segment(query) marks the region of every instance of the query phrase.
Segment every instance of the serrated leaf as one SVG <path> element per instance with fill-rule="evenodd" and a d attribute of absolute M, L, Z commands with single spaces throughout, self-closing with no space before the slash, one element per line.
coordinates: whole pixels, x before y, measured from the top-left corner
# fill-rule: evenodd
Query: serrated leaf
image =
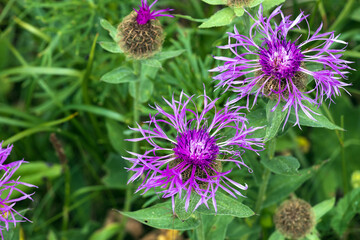
<path fill-rule="evenodd" d="M 335 203 L 335 198 L 331 198 L 331 199 L 326 200 L 314 206 L 313 208 L 315 216 L 316 222 L 320 222 L 319 221 L 321 218 L 323 216 L 332 209 Z"/>
<path fill-rule="evenodd" d="M 265 141 L 271 140 L 274 136 L 275 137 L 280 128 L 280 127 L 286 116 L 288 112 L 288 108 L 284 111 L 282 111 L 282 109 L 284 105 L 283 103 L 279 103 L 275 110 L 272 113 L 272 110 L 277 103 L 277 101 L 270 100 L 267 104 L 266 107 L 267 126 L 266 128 Z"/>
<path fill-rule="evenodd" d="M 357 213 L 360 213 L 360 188 L 358 188 L 354 189 L 345 195 L 345 197 L 340 200 L 337 205 L 334 212 L 334 217 L 332 218 L 331 225 L 332 227 L 340 236 L 344 234 L 344 233 L 348 227 L 351 220 Z"/>
<path fill-rule="evenodd" d="M 123 52 L 117 43 L 113 42 L 99 42 L 100 46 L 105 50 L 112 53 L 123 53 Z"/>
<path fill-rule="evenodd" d="M 225 5 L 227 4 L 227 0 L 201 0 L 204 2 L 211 5 Z"/>
<path fill-rule="evenodd" d="M 176 57 L 180 55 L 186 51 L 184 50 L 176 50 L 174 51 L 164 51 L 159 53 L 154 56 L 155 59 L 159 61 L 167 59 Z"/>
<path fill-rule="evenodd" d="M 228 7 L 223 9 L 222 9 L 217 12 L 213 15 L 207 20 L 198 27 L 200 28 L 207 28 L 223 26 L 228 25 L 230 24 L 235 16 L 234 10 Z"/>
<path fill-rule="evenodd" d="M 106 83 L 117 84 L 130 82 L 134 82 L 139 80 L 134 74 L 132 69 L 125 67 L 119 67 L 109 72 L 102 76 L 100 80 L 106 82 Z"/>
<path fill-rule="evenodd" d="M 261 162 L 264 166 L 273 172 L 277 174 L 286 175 L 294 175 L 299 173 L 297 169 L 301 166 L 300 165 L 299 161 L 295 158 L 291 156 L 279 156 L 270 160 L 268 159 L 263 159 Z"/>
<path fill-rule="evenodd" d="M 120 212 L 124 215 L 134 219 L 142 223 L 156 228 L 162 229 L 166 229 L 187 230 L 197 228 L 201 222 L 199 220 L 194 218 L 190 218 L 184 221 L 179 218 L 173 214 L 172 209 L 171 201 L 167 202 L 158 204 L 154 206 L 133 212 Z"/>
<path fill-rule="evenodd" d="M 149 58 L 151 59 L 146 59 L 141 61 L 142 64 L 150 66 L 156 68 L 161 68 L 162 66 L 161 62 L 158 60 L 154 58 Z"/>
<path fill-rule="evenodd" d="M 109 34 L 116 43 L 117 41 L 117 29 L 113 26 L 106 20 L 104 19 L 100 19 L 100 24 L 103 28 L 109 32 Z"/>
<path fill-rule="evenodd" d="M 262 4 L 263 5 L 263 9 L 266 10 L 271 8 L 284 2 L 286 0 L 264 0 Z"/>

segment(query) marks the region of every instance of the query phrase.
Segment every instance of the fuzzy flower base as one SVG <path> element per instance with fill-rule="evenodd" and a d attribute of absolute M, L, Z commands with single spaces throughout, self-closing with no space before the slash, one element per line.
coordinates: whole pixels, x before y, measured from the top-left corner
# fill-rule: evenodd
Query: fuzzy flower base
<path fill-rule="evenodd" d="M 144 190 L 144 193 L 151 189 L 159 190 L 163 198 L 171 198 L 174 211 L 176 196 L 185 200 L 185 208 L 187 212 L 192 194 L 201 196 L 194 210 L 203 203 L 208 207 L 208 200 L 211 199 L 216 212 L 217 208 L 215 197 L 217 192 L 220 188 L 235 198 L 242 195 L 239 190 L 246 190 L 248 186 L 237 183 L 228 177 L 232 170 L 222 172 L 222 166 L 228 162 L 232 162 L 237 168 L 245 167 L 251 172 L 250 168 L 246 165 L 241 156 L 244 150 L 257 151 L 261 150 L 263 145 L 262 139 L 249 137 L 257 128 L 247 128 L 245 114 L 240 113 L 241 107 L 226 107 L 218 111 L 215 106 L 217 99 L 212 100 L 204 93 L 202 102 L 203 110 L 197 109 L 194 96 L 189 96 L 182 92 L 178 101 L 173 97 L 171 101 L 164 99 L 171 111 L 167 111 L 158 105 L 153 108 L 158 112 L 154 116 L 150 115 L 147 127 L 139 126 L 131 129 L 138 132 L 143 136 L 135 139 L 129 139 L 129 141 L 139 141 L 146 140 L 152 147 L 142 154 L 130 152 L 134 157 L 130 158 L 125 158 L 133 164 L 129 171 L 135 172 L 129 182 L 139 179 L 143 180 L 137 191 Z"/>
<path fill-rule="evenodd" d="M 346 78 L 347 70 L 351 69 L 348 65 L 349 61 L 341 59 L 344 49 L 331 49 L 334 44 L 347 44 L 339 39 L 339 35 L 335 37 L 334 32 L 320 33 L 322 25 L 311 35 L 306 15 L 302 12 L 294 20 L 290 20 L 290 16 L 285 16 L 280 7 L 275 9 L 268 18 L 264 17 L 261 4 L 256 20 L 249 14 L 255 23 L 250 28 L 249 36 L 241 35 L 235 27 L 233 33 L 229 33 L 229 43 L 218 48 L 230 50 L 234 57 L 214 57 L 219 60 L 224 61 L 223 65 L 211 70 L 213 72 L 221 72 L 213 78 L 218 82 L 217 87 L 225 88 L 225 92 L 230 88 L 239 95 L 229 104 L 234 103 L 243 98 L 247 98 L 249 107 L 249 99 L 251 95 L 255 96 L 253 104 L 255 104 L 259 95 L 265 96 L 278 101 L 273 110 L 279 105 L 280 101 L 285 102 L 283 110 L 289 109 L 285 122 L 286 123 L 293 107 L 296 115 L 296 124 L 300 126 L 299 122 L 298 111 L 302 110 L 310 119 L 315 120 L 311 114 L 317 114 L 310 109 L 308 105 L 321 105 L 324 99 L 332 100 L 333 96 L 340 95 L 340 90 L 349 85 L 340 80 Z M 288 39 L 288 34 L 291 30 L 299 28 L 303 20 L 308 24 L 309 32 L 307 39 L 301 42 L 299 37 L 292 40 Z M 305 90 L 308 82 L 308 76 L 316 82 L 310 90 Z M 317 67 L 317 72 L 307 67 L 311 65 Z M 275 23 L 274 17 L 280 17 L 280 23 Z"/>
<path fill-rule="evenodd" d="M 9 146 L 6 148 L 2 148 L 2 141 L 0 144 L 0 170 L 1 174 L 0 187 L 0 220 L 1 224 L 0 229 L 0 234 L 3 240 L 4 240 L 2 232 L 5 228 L 9 232 L 9 224 L 13 223 L 15 227 L 18 222 L 30 221 L 14 209 L 16 203 L 26 199 L 32 200 L 31 196 L 35 193 L 27 194 L 19 189 L 20 184 L 21 185 L 29 187 L 37 187 L 33 185 L 19 181 L 20 176 L 15 180 L 11 179 L 16 170 L 26 161 L 22 160 L 13 162 L 6 164 L 4 164 L 7 158 L 10 154 L 13 146 Z M 21 197 L 12 198 L 12 193 L 19 192 Z M 14 217 L 18 216 L 19 220 Z"/>

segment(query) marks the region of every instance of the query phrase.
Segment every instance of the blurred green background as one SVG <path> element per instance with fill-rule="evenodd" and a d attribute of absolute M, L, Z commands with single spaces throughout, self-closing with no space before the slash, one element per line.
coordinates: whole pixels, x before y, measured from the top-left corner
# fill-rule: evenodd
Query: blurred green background
<path fill-rule="evenodd" d="M 133 102 L 128 83 L 114 85 L 100 81 L 102 75 L 119 66 L 132 66 L 131 60 L 127 62 L 124 55 L 106 52 L 98 45 L 104 41 L 111 41 L 106 30 L 100 27 L 100 18 L 106 19 L 115 27 L 140 1 L 128 0 L 109 1 L 73 0 L 58 1 L 40 0 L 0 0 L 0 139 L 5 140 L 5 144 L 15 144 L 9 160 L 25 159 L 30 164 L 24 164 L 18 172 L 22 181 L 38 185 L 33 202 L 27 201 L 17 205 L 17 209 L 30 208 L 25 215 L 34 223 L 24 223 L 14 231 L 14 239 L 117 239 L 120 229 L 120 215 L 111 209 L 123 209 L 127 178 L 126 163 L 121 156 L 127 156 L 126 150 L 131 150 L 131 144 L 123 140 L 132 136 L 127 127 L 133 125 Z M 342 132 L 325 129 L 305 127 L 301 130 L 295 127 L 285 132 L 278 140 L 277 153 L 292 154 L 301 160 L 301 169 L 316 165 L 316 172 L 303 179 L 296 181 L 290 189 L 275 186 L 277 182 L 289 180 L 271 178 L 268 195 L 270 199 L 257 225 L 253 219 L 235 219 L 229 226 L 226 233 L 227 239 L 267 239 L 274 230 L 272 216 L 277 205 L 292 192 L 313 205 L 335 196 L 337 201 L 360 184 L 351 184 L 352 173 L 360 168 L 360 80 L 360 71 L 351 71 L 348 81 L 353 85 L 347 89 L 351 96 L 343 92 L 330 107 L 324 106 L 323 113 L 336 124 L 347 130 Z M 162 62 L 162 68 L 146 67 L 140 87 L 141 102 L 140 121 L 146 120 L 151 110 L 147 105 L 162 102 L 161 97 L 170 98 L 173 92 L 178 93 L 182 90 L 190 94 L 202 94 L 204 82 L 211 97 L 221 96 L 221 91 L 213 91 L 214 83 L 208 70 L 220 64 L 213 60 L 212 55 L 227 55 L 215 47 L 227 43 L 226 32 L 231 32 L 234 24 L 247 35 L 250 19 L 246 16 L 234 19 L 229 26 L 199 30 L 200 23 L 177 17 L 161 19 L 166 36 L 163 48 L 167 50 L 185 50 L 180 56 Z M 311 15 L 309 19 L 312 30 L 316 30 L 320 23 L 324 21 L 324 30 L 335 30 L 348 45 L 343 57 L 352 62 L 351 67 L 358 69 L 360 61 L 360 12 L 359 1 L 315 0 L 289 0 L 284 3 L 284 12 L 295 16 L 302 10 Z M 351 210 L 335 208 L 317 225 L 322 239 L 340 239 L 340 234 L 349 239 L 360 239 L 359 216 L 360 207 L 357 203 Z M 199 0 L 184 0 L 180 1 L 160 0 L 156 8 L 172 7 L 175 14 L 187 15 L 197 19 L 205 19 L 223 7 L 209 5 Z M 245 157 L 253 166 L 255 176 L 245 179 L 249 186 L 245 203 L 253 207 L 257 193 L 262 169 L 256 156 Z M 153 231 L 150 227 L 129 221 L 126 239 L 138 239 Z M 132 194 L 132 211 L 161 200 L 153 196 L 143 197 L 138 194 Z M 66 154 L 58 158 L 55 146 L 60 145 Z M 357 199 L 360 194 L 355 191 L 353 198 Z M 347 166 L 342 167 L 342 158 Z M 222 96 L 224 102 L 228 96 Z M 255 13 L 256 8 L 249 11 Z"/>

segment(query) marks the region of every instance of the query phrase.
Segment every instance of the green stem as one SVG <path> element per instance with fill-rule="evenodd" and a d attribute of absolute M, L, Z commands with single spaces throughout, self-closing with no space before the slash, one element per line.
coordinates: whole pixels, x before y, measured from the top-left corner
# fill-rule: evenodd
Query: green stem
<path fill-rule="evenodd" d="M 268 184 L 271 174 L 270 170 L 267 168 L 265 168 L 262 178 L 262 183 L 260 187 L 258 195 L 257 200 L 255 207 L 255 213 L 260 214 L 261 212 L 263 201 L 265 200 L 266 196 L 266 192 Z M 274 138 L 269 142 L 268 153 L 269 160 L 271 160 L 274 158 L 276 145 L 276 139 Z"/>
<path fill-rule="evenodd" d="M 347 167 L 347 163 L 345 157 L 345 148 L 344 144 L 342 144 L 341 145 L 341 152 L 342 170 L 342 176 L 344 188 L 344 194 L 345 194 L 349 191 L 348 178 Z M 341 127 L 344 128 L 344 117 L 342 114 L 341 119 Z M 342 131 L 340 135 L 342 142 L 343 143 L 344 143 L 344 131 Z"/>
<path fill-rule="evenodd" d="M 69 215 L 70 197 L 70 187 L 71 177 L 69 168 L 67 163 L 63 163 L 63 169 L 65 176 L 65 197 L 63 209 L 63 214 L 62 231 L 63 233 L 61 239 L 63 240 L 67 240 L 66 234 L 65 234 L 68 229 L 69 221 Z"/>
<path fill-rule="evenodd" d="M 195 233 L 196 233 L 197 240 L 205 240 L 204 232 L 203 223 L 202 215 L 200 213 L 199 217 L 200 215 L 200 222 L 199 226 L 195 229 Z"/>
<path fill-rule="evenodd" d="M 135 87 L 133 103 L 133 117 L 134 125 L 136 126 L 140 119 L 139 114 L 139 88 L 140 82 L 135 82 Z M 125 200 L 123 212 L 127 212 L 131 210 L 131 206 L 133 191 L 132 186 L 130 183 L 127 187 L 125 195 Z M 128 218 L 129 217 L 127 217 L 123 215 L 123 218 L 120 226 L 118 238 L 119 240 L 123 240 L 125 235 L 125 229 Z M 139 62 L 135 60 L 133 64 L 134 72 L 136 76 L 140 77 L 141 66 L 140 62 Z M 132 152 L 137 153 L 139 148 L 138 146 L 138 142 L 134 142 L 132 148 Z M 136 138 L 138 133 L 134 132 L 134 138 Z M 129 172 L 129 178 L 132 176 L 131 172 Z"/>
<path fill-rule="evenodd" d="M 335 30 L 336 28 L 340 26 L 344 23 L 346 19 L 349 19 L 349 16 L 351 12 L 352 11 L 354 6 L 355 0 L 348 0 L 345 6 L 338 17 L 337 17 L 336 21 L 332 24 L 328 30 L 331 31 Z"/>

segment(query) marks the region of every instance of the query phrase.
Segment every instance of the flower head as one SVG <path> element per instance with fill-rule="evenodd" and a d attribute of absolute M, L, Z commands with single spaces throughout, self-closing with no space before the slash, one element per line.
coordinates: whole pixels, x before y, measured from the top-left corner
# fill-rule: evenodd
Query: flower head
<path fill-rule="evenodd" d="M 9 146 L 6 148 L 2 148 L 2 141 L 0 144 L 0 169 L 1 173 L 0 186 L 0 223 L 1 221 L 0 230 L 0 234 L 3 240 L 2 230 L 6 229 L 8 232 L 9 228 L 9 223 L 13 223 L 15 227 L 18 222 L 30 221 L 14 209 L 15 204 L 20 201 L 27 199 L 32 199 L 31 196 L 35 193 L 27 194 L 18 188 L 21 185 L 29 187 L 36 187 L 36 186 L 26 183 L 19 181 L 20 176 L 16 179 L 11 179 L 16 170 L 26 161 L 22 160 L 13 162 L 5 164 L 4 163 L 7 158 L 10 154 L 13 146 Z M 20 195 L 20 197 L 12 198 L 12 194 L 17 191 Z M 14 217 L 19 215 L 22 219 L 19 220 Z"/>
<path fill-rule="evenodd" d="M 293 200 L 288 200 L 283 203 L 277 210 L 274 217 L 274 220 L 276 228 L 279 231 L 288 238 L 295 239 L 299 239 L 305 237 L 313 228 L 315 224 L 315 219 L 313 210 L 310 204 L 300 199 L 291 199 Z"/>
<path fill-rule="evenodd" d="M 147 23 L 151 20 L 155 20 L 157 16 L 158 17 L 165 16 L 169 17 L 173 17 L 172 15 L 168 14 L 160 14 L 167 11 L 171 11 L 174 9 L 169 9 L 169 8 L 156 11 L 151 11 L 152 6 L 159 0 L 156 0 L 149 6 L 147 2 L 147 0 L 141 0 L 141 5 L 139 5 L 139 10 L 134 9 L 137 14 L 137 15 L 136 19 L 138 24 L 143 25 Z"/>
<path fill-rule="evenodd" d="M 262 139 L 248 137 L 258 128 L 247 128 L 245 114 L 239 112 L 244 108 L 235 106 L 227 106 L 223 109 L 217 111 L 215 104 L 218 99 L 212 100 L 204 92 L 202 104 L 203 110 L 199 111 L 194 96 L 189 96 L 182 92 L 178 101 L 173 97 L 171 102 L 164 99 L 171 111 L 166 111 L 158 105 L 153 108 L 158 112 L 154 115 L 150 115 L 147 128 L 139 126 L 131 129 L 138 132 L 143 136 L 135 139 L 129 139 L 129 141 L 139 141 L 146 140 L 152 147 L 142 154 L 130 152 L 134 157 L 126 158 L 133 164 L 129 171 L 135 172 L 128 182 L 131 182 L 139 178 L 144 178 L 137 191 L 144 190 L 144 193 L 153 188 L 162 189 L 159 193 L 163 194 L 163 198 L 172 197 L 173 209 L 176 195 L 185 200 L 185 208 L 187 212 L 192 193 L 201 196 L 194 210 L 202 204 L 208 205 L 207 201 L 211 198 L 215 211 L 217 210 L 215 196 L 218 189 L 222 189 L 234 197 L 243 196 L 238 190 L 247 190 L 247 185 L 242 185 L 232 180 L 228 176 L 233 169 L 222 172 L 222 167 L 228 162 L 234 163 L 238 168 L 245 167 L 252 171 L 245 163 L 241 157 L 242 153 L 246 150 L 258 152 L 263 146 Z"/>
<path fill-rule="evenodd" d="M 224 87 L 225 91 L 232 87 L 238 93 L 238 97 L 229 103 L 233 103 L 246 96 L 249 104 L 249 95 L 255 95 L 253 106 L 260 94 L 278 101 L 273 109 L 274 111 L 281 101 L 285 102 L 283 111 L 289 109 L 285 123 L 288 119 L 292 108 L 295 110 L 296 120 L 295 124 L 299 124 L 298 112 L 300 108 L 309 118 L 316 121 L 310 113 L 317 114 L 307 106 L 306 101 L 311 105 L 321 105 L 324 99 L 332 100 L 336 95 L 340 95 L 340 89 L 350 85 L 341 81 L 342 78 L 346 79 L 347 70 L 351 69 L 348 65 L 349 61 L 343 60 L 341 52 L 345 50 L 346 42 L 339 40 L 339 35 L 335 37 L 334 32 L 320 33 L 323 24 L 311 35 L 310 30 L 306 40 L 300 41 L 301 36 L 294 40 L 288 39 L 288 32 L 296 28 L 300 28 L 299 24 L 304 21 L 308 24 L 306 15 L 302 12 L 294 20 L 290 20 L 290 16 L 284 16 L 280 6 L 273 11 L 268 18 L 263 16 L 261 4 L 256 19 L 249 15 L 255 22 L 250 28 L 249 37 L 239 34 L 235 26 L 234 33 L 229 33 L 229 43 L 218 48 L 229 49 L 235 57 L 214 57 L 226 63 L 209 71 L 220 72 L 214 79 L 219 81 L 217 87 Z M 312 89 L 306 91 L 306 86 L 308 82 L 308 77 L 312 77 L 315 83 Z M 336 43 L 345 45 L 343 49 L 331 49 Z M 280 15 L 281 21 L 276 24 L 273 18 Z"/>

